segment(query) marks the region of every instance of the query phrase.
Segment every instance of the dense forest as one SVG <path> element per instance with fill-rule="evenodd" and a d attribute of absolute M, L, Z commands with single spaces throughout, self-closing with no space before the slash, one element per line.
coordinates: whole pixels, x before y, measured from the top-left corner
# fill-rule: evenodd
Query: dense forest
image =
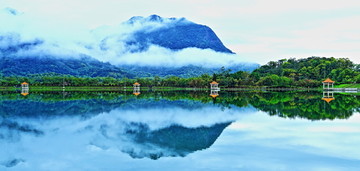
<path fill-rule="evenodd" d="M 326 78 L 330 78 L 338 83 L 360 83 L 360 65 L 354 63 L 346 58 L 338 58 L 338 59 L 331 57 L 332 58 L 318 57 L 310 57 L 305 59 L 299 59 L 297 60 L 292 58 L 288 59 L 283 59 L 276 62 L 272 61 L 267 64 L 262 66 L 254 71 L 251 75 L 257 81 L 256 83 L 260 85 L 264 85 L 268 86 L 275 85 L 281 86 L 288 85 L 313 86 L 321 84 L 320 82 Z"/>
<path fill-rule="evenodd" d="M 131 86 L 135 82 L 139 82 L 141 86 L 150 87 L 191 87 L 204 88 L 209 87 L 210 81 L 218 81 L 221 87 L 258 87 L 262 86 L 271 87 L 319 87 L 324 79 L 330 78 L 338 84 L 349 84 L 360 83 L 360 65 L 353 62 L 346 58 L 340 58 L 311 57 L 303 59 L 284 59 L 277 61 L 272 61 L 267 64 L 262 66 L 250 73 L 245 71 L 231 72 L 231 70 L 223 67 L 216 73 L 211 75 L 205 74 L 197 77 L 183 78 L 175 76 L 171 76 L 161 77 L 157 76 L 153 77 L 142 77 L 129 79 L 125 77 L 120 78 L 108 77 L 80 77 L 64 74 L 52 73 L 34 74 L 26 77 L 20 76 L 5 76 L 0 74 L 0 86 L 19 86 L 21 82 L 28 82 L 34 86 L 122 86 Z"/>

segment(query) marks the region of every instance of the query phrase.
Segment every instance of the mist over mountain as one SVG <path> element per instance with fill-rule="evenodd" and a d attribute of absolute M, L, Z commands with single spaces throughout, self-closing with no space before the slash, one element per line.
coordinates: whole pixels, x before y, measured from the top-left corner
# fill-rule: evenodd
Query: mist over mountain
<path fill-rule="evenodd" d="M 242 61 L 240 57 L 224 46 L 212 29 L 207 26 L 194 23 L 184 18 L 165 18 L 155 15 L 147 17 L 133 17 L 127 21 L 115 26 L 104 26 L 91 30 L 75 30 L 70 31 L 58 30 L 50 31 L 45 29 L 45 23 L 31 20 L 29 16 L 14 9 L 8 8 L 0 11 L 0 19 L 8 24 L 0 29 L 0 74 L 7 75 L 25 75 L 51 72 L 79 76 L 101 76 L 122 77 L 153 76 L 157 75 L 162 76 L 172 75 L 184 77 L 197 76 L 206 73 L 210 74 L 218 71 L 222 66 L 231 67 L 233 71 L 251 71 L 257 68 L 257 64 Z"/>
<path fill-rule="evenodd" d="M 207 26 L 194 23 L 187 20 L 183 18 L 179 19 L 173 18 L 165 19 L 157 15 L 152 15 L 146 18 L 140 17 L 133 17 L 127 22 L 132 25 L 139 23 L 144 23 L 148 22 L 164 24 L 155 29 L 142 29 L 134 32 L 132 39 L 126 41 L 126 45 L 136 45 L 139 49 L 132 49 L 133 52 L 147 50 L 151 44 L 157 45 L 163 47 L 173 50 L 179 50 L 187 48 L 211 49 L 217 52 L 229 53 L 233 53 L 232 51 L 225 47 L 221 41 L 217 36 L 212 29 Z"/>
<path fill-rule="evenodd" d="M 213 67 L 198 66 L 194 65 L 188 65 L 179 67 L 157 66 L 148 66 L 128 65 L 122 65 L 121 68 L 131 73 L 133 73 L 137 76 L 144 77 L 158 76 L 162 77 L 169 76 L 177 76 L 185 78 L 199 76 L 205 74 L 210 74 L 217 73 L 221 72 L 221 68 Z M 244 71 L 251 72 L 255 69 L 259 67 L 259 65 L 254 63 L 241 63 L 243 64 L 238 64 L 231 66 L 227 66 L 227 69 L 231 69 L 231 73 L 239 71 Z"/>

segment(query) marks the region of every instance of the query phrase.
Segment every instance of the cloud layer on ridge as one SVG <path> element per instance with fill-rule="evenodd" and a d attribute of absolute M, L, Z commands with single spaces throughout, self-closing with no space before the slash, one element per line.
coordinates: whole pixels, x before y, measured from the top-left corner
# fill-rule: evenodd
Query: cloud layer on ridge
<path fill-rule="evenodd" d="M 109 62 L 115 65 L 129 65 L 152 66 L 168 66 L 177 67 L 189 65 L 196 65 L 208 67 L 218 67 L 231 65 L 244 62 L 238 55 L 221 53 L 209 49 L 189 48 L 176 51 L 159 46 L 151 44 L 147 50 L 139 52 L 134 52 L 131 50 L 139 48 L 137 44 L 130 45 L 125 42 L 132 40 L 135 32 L 141 30 L 150 31 L 165 27 L 168 27 L 175 23 L 192 23 L 184 18 L 159 18 L 155 15 L 146 18 L 142 17 L 134 17 L 127 21 L 114 26 L 104 26 L 91 30 L 71 26 L 67 29 L 63 26 L 51 26 L 38 20 L 25 13 L 19 12 L 11 8 L 5 8 L 0 13 L 0 21 L 8 23 L 5 27 L 0 27 L 0 48 L 3 56 L 10 56 L 14 57 L 25 56 L 51 56 L 75 58 L 84 55 L 90 56 L 104 62 Z M 18 49 L 15 51 L 10 52 L 3 49 Z M 23 44 L 29 44 L 25 48 Z"/>

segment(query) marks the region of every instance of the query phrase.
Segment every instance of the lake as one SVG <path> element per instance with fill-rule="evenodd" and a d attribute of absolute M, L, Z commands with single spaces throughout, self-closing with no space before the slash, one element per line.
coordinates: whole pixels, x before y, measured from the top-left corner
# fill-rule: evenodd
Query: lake
<path fill-rule="evenodd" d="M 221 92 L 213 97 L 206 91 L 174 91 L 160 92 L 148 91 L 135 95 L 130 92 L 31 92 L 23 95 L 18 92 L 0 92 L 0 170 L 45 170 L 85 170 L 89 171 L 118 170 L 284 170 L 358 170 L 360 166 L 360 94 L 310 92 Z"/>

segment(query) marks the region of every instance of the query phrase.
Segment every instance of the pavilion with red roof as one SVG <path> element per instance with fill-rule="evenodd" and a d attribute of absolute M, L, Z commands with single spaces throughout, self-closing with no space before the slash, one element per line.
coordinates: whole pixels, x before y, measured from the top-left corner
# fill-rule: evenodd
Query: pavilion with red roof
<path fill-rule="evenodd" d="M 215 81 L 212 81 L 210 84 L 210 89 L 213 90 L 220 90 L 219 85 L 220 84 Z"/>
<path fill-rule="evenodd" d="M 323 89 L 325 89 L 329 90 L 334 88 L 334 85 L 335 81 L 334 81 L 329 78 L 326 79 L 326 80 L 322 82 L 323 84 Z M 331 84 L 331 89 L 330 87 Z"/>

